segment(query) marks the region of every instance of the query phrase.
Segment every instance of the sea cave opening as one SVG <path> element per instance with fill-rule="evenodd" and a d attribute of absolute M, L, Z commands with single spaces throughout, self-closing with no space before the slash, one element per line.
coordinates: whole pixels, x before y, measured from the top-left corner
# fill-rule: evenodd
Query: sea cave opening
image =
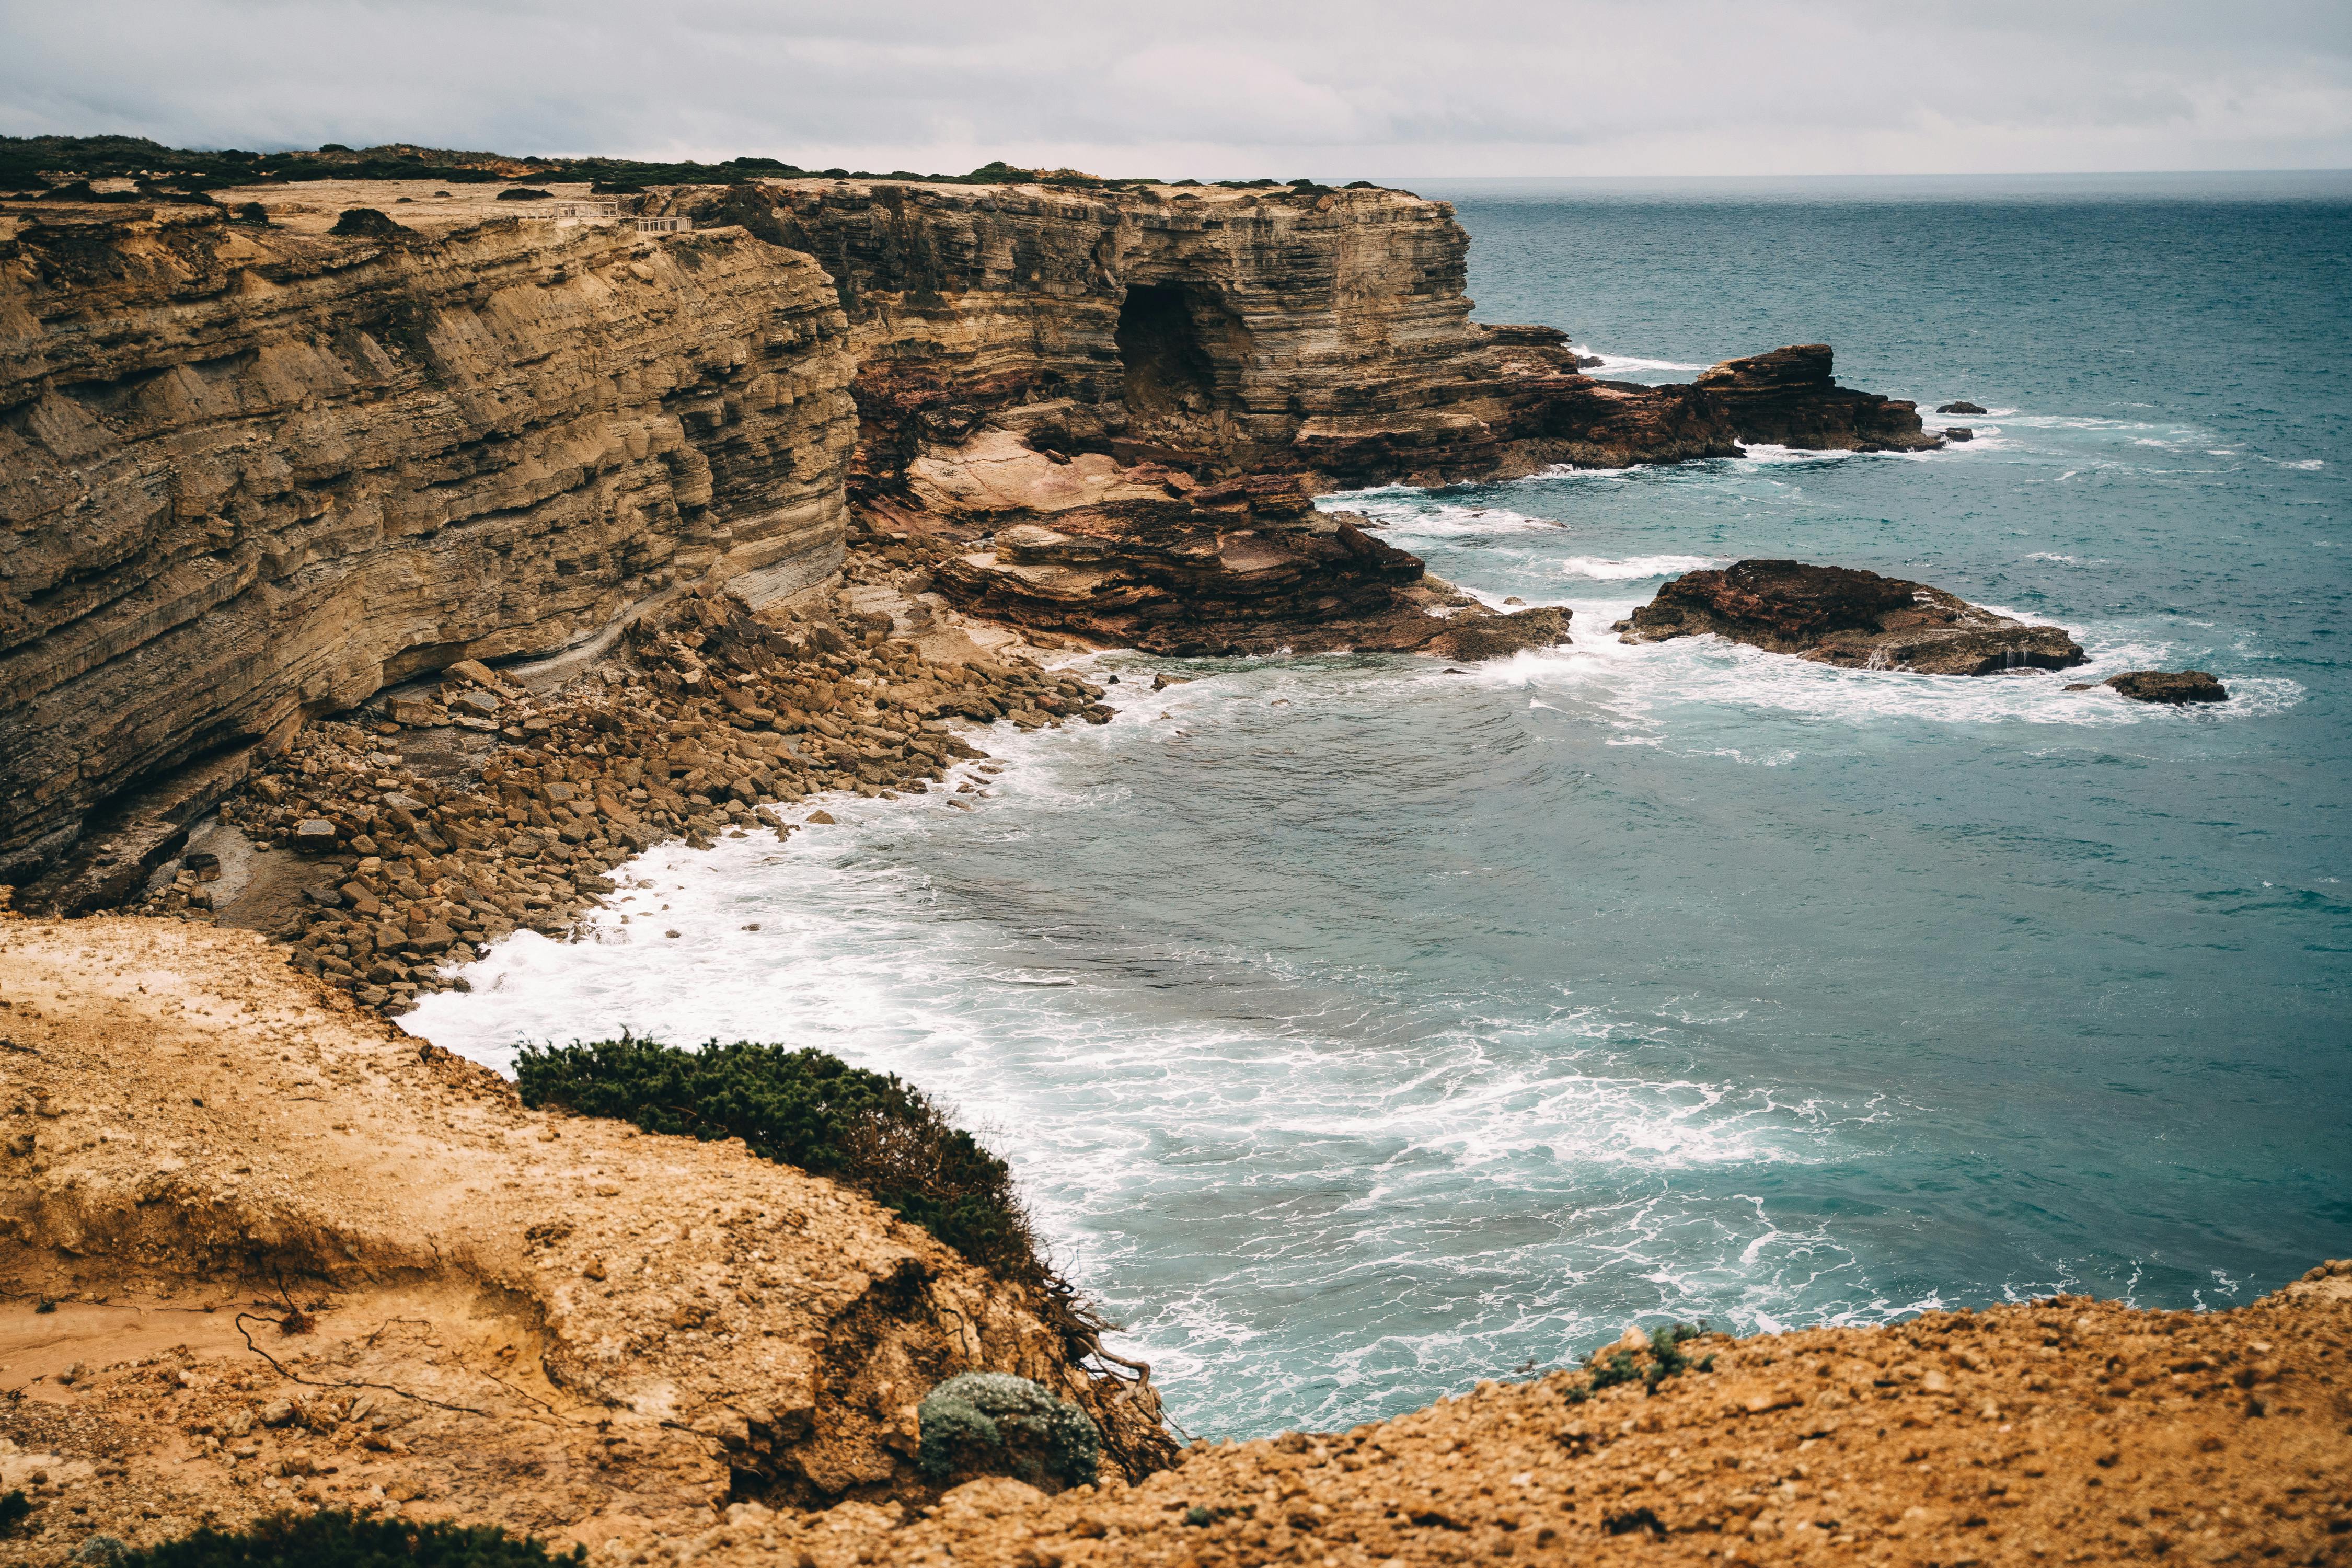
<path fill-rule="evenodd" d="M 1214 370 L 1201 338 L 1186 289 L 1180 285 L 1129 285 L 1121 307 L 1114 337 L 1125 372 L 1125 400 L 1130 414 L 1147 420 L 1209 411 L 1213 402 Z"/>

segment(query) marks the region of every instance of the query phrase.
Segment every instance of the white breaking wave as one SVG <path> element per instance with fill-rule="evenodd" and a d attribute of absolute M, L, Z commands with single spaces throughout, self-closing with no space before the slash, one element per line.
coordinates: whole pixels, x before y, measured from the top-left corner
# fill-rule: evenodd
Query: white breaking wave
<path fill-rule="evenodd" d="M 1491 533 L 1533 531 L 1559 531 L 1568 525 L 1502 508 L 1442 504 L 1432 507 L 1420 499 L 1424 492 L 1413 491 L 1390 498 L 1367 491 L 1328 510 L 1355 511 L 1378 523 L 1413 533 L 1433 536 L 1474 536 Z"/>
<path fill-rule="evenodd" d="M 1571 555 L 1559 564 L 1562 574 L 1605 581 L 1631 580 L 1671 576 L 1692 571 L 1715 567 L 1723 563 L 1719 559 L 1702 556 L 1661 554 L 1635 556 L 1616 560 Z"/>
<path fill-rule="evenodd" d="M 1696 372 L 1709 368 L 1704 363 L 1675 362 L 1610 354 L 1600 351 L 1588 349 L 1583 352 L 1596 355 L 1602 361 L 1600 365 L 1587 368 L 1602 373 L 1659 371 Z"/>

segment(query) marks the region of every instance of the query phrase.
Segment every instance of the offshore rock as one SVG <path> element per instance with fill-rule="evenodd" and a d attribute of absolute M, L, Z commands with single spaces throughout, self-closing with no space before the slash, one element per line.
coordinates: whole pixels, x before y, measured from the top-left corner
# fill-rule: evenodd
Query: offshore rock
<path fill-rule="evenodd" d="M 1710 633 L 1754 647 L 1848 668 L 1975 676 L 2026 668 L 2058 669 L 2084 662 L 2084 653 L 2062 628 L 2024 623 L 1971 605 L 1936 587 L 1863 571 L 1785 561 L 1742 561 L 1726 569 L 1693 572 L 1665 583 L 1653 601 L 1616 626 L 1622 642 L 1637 644 Z"/>
<path fill-rule="evenodd" d="M 2194 670 L 2175 672 L 2153 670 L 2130 671 L 2109 678 L 2103 683 L 2127 699 L 2139 701 L 2169 704 L 2217 702 L 2228 700 L 2229 692 L 2223 683 L 2208 672 Z"/>
<path fill-rule="evenodd" d="M 1829 344 L 1803 344 L 1720 363 L 1700 374 L 1693 384 L 1712 395 L 1724 409 L 1742 441 L 1775 444 L 1803 449 L 1872 451 L 1932 450 L 1943 443 L 1923 428 L 1915 403 L 1836 386 L 1832 376 L 1832 350 Z"/>
<path fill-rule="evenodd" d="M 0 882 L 19 882 L 58 856 L 97 806 L 193 763 L 283 740 L 295 723 L 458 660 L 548 653 L 590 637 L 677 579 L 753 574 L 812 583 L 835 570 L 845 544 L 844 479 L 855 434 L 845 326 L 835 291 L 814 260 L 730 231 L 642 237 L 630 228 L 522 223 L 490 207 L 384 237 L 329 233 L 341 208 L 392 197 L 348 185 L 266 226 L 227 223 L 216 206 L 0 203 Z"/>

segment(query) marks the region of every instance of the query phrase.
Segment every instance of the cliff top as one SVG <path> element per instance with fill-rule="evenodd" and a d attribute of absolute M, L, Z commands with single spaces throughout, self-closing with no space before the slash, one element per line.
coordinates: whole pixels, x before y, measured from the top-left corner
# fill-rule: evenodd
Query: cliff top
<path fill-rule="evenodd" d="M 59 925 L 0 921 L 1 1053 L 0 1286 L 16 1304 L 0 1326 L 0 1489 L 25 1486 L 47 1506 L 27 1560 L 61 1563 L 92 1531 L 142 1543 L 291 1504 L 503 1523 L 640 1562 L 712 1563 L 988 1562 L 1422 1563 L 1515 1556 L 1794 1562 L 1827 1545 L 1908 1563 L 2138 1561 L 2179 1548 L 2198 1561 L 2337 1562 L 2352 1520 L 2352 1264 L 2334 1264 L 2250 1307 L 2213 1313 L 2146 1311 L 2075 1297 L 1738 1340 L 1703 1334 L 1660 1352 L 1632 1334 L 1587 1364 L 1474 1392 L 1353 1431 L 1194 1447 L 1173 1469 L 1047 1496 L 1009 1479 L 980 1479 L 939 1497 L 908 1475 L 915 1402 L 944 1375 L 979 1363 L 1064 1381 L 1047 1331 L 1001 1288 L 855 1193 L 719 1145 L 526 1111 L 501 1081 L 313 990 L 250 934 L 95 919 Z"/>

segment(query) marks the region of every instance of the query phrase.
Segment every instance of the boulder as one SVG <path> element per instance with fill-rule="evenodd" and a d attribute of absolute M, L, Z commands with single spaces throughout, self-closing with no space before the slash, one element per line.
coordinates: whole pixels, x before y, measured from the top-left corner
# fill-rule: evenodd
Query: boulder
<path fill-rule="evenodd" d="M 1936 412 L 1941 414 L 1981 416 L 1989 412 L 1985 407 L 1965 400 L 1958 400 L 1937 406 Z"/>
<path fill-rule="evenodd" d="M 1966 442 L 1973 439 L 1974 432 L 1971 426 L 1952 426 L 1944 428 L 1942 435 L 1947 441 L 1955 442 Z"/>
<path fill-rule="evenodd" d="M 2028 668 L 2060 669 L 2084 662 L 2082 648 L 2060 627 L 2029 625 L 1969 604 L 1938 588 L 1864 571 L 1772 560 L 1750 560 L 1722 569 L 1689 573 L 1665 583 L 1653 601 L 1616 626 L 1622 642 L 1638 644 L 1709 633 L 1761 648 L 1844 667 L 1937 674 L 1980 675 Z"/>
<path fill-rule="evenodd" d="M 2168 704 L 2179 704 L 2224 701 L 2229 695 L 2226 686 L 2210 674 L 2200 670 L 2173 671 L 2144 670 L 2127 672 L 2109 678 L 2103 683 L 2131 700 Z"/>

